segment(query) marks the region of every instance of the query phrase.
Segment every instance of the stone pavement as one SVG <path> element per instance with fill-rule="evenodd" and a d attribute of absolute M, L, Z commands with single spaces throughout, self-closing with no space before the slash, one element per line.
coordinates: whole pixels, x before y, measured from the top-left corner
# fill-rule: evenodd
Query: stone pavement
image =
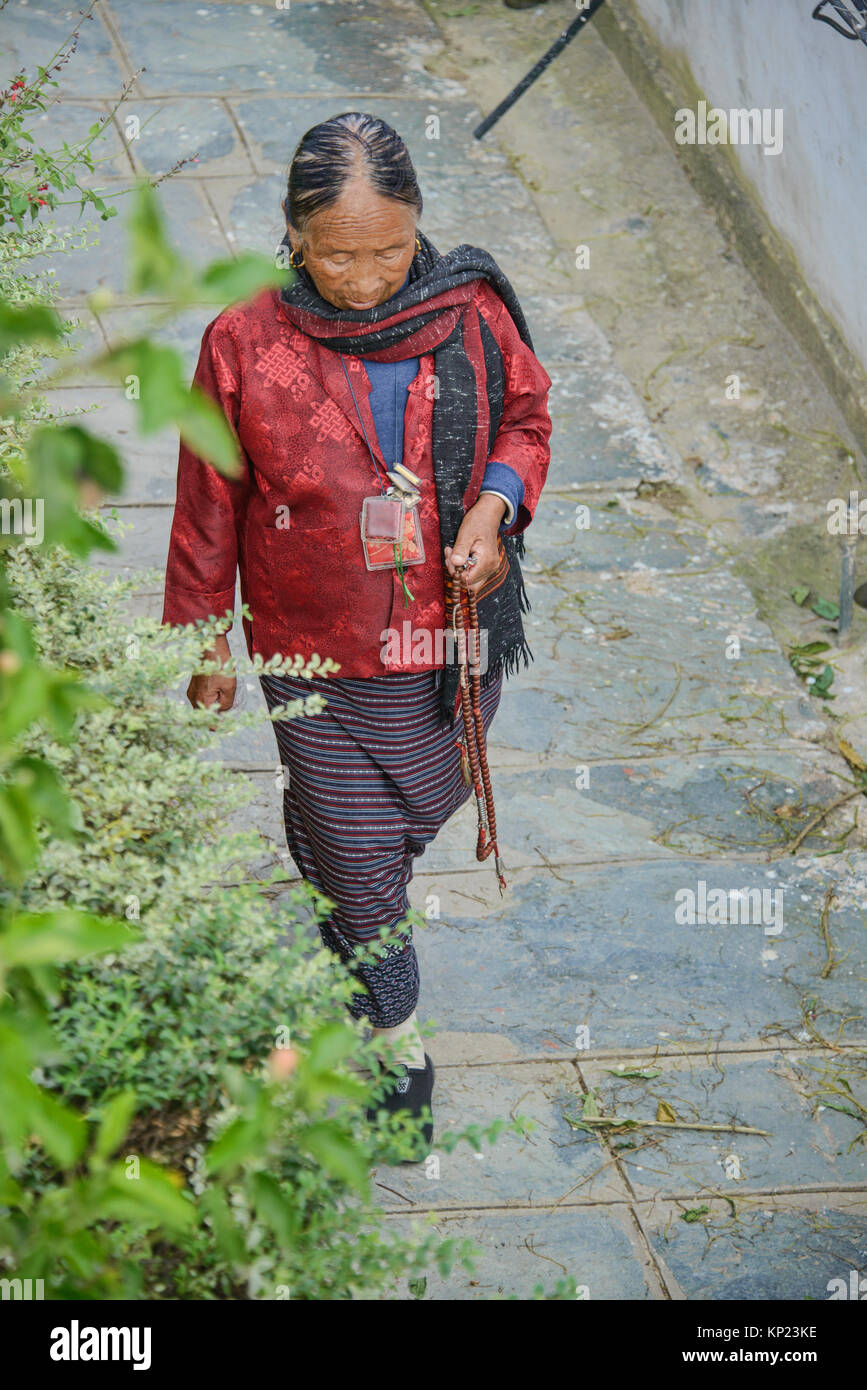
<path fill-rule="evenodd" d="M 592 1299 L 826 1299 L 827 1282 L 867 1263 L 867 1168 L 856 1137 L 867 1123 L 867 1029 L 863 1017 L 867 855 L 849 805 L 808 829 L 811 816 L 848 790 L 850 773 L 727 549 L 689 506 L 674 506 L 690 481 L 682 456 L 649 420 L 645 405 L 583 301 L 572 258 L 544 219 L 501 131 L 477 143 L 472 60 L 449 68 L 437 6 L 390 0 L 274 6 L 202 0 L 101 0 L 62 79 L 65 130 L 85 129 L 135 74 L 99 176 L 109 192 L 126 186 L 133 169 L 155 175 L 196 154 L 160 191 L 173 238 L 201 262 L 239 246 L 271 252 L 282 234 L 280 204 L 290 152 L 307 126 L 342 109 L 367 108 L 387 118 L 407 139 L 422 181 L 425 231 L 442 250 L 464 240 L 488 248 L 520 294 L 540 358 L 552 377 L 553 454 L 548 486 L 528 537 L 529 637 L 536 663 L 506 686 L 490 749 L 509 890 L 500 900 L 491 868 L 474 864 L 474 812 L 467 806 L 421 860 L 412 902 L 430 917 L 418 940 L 423 982 L 420 1016 L 433 1020 L 439 1131 L 519 1113 L 537 1121 L 529 1138 L 506 1137 L 477 1155 L 462 1147 L 433 1166 L 378 1172 L 378 1193 L 393 1221 L 432 1215 L 443 1234 L 474 1237 L 484 1252 L 476 1274 L 428 1280 L 426 1298 L 521 1297 L 569 1272 Z M 83 338 L 114 343 L 136 323 L 136 305 L 123 295 L 123 217 L 97 227 L 99 243 L 57 263 L 65 308 L 81 318 Z M 116 565 L 135 574 L 163 564 L 171 517 L 177 442 L 170 436 L 130 445 L 122 516 L 134 523 Z M 227 738 L 223 758 L 258 783 L 257 818 L 276 859 L 285 860 L 270 728 Z M 69 28 L 63 9 L 13 0 L 4 13 L 5 65 L 43 62 Z M 67 407 L 98 402 L 92 425 L 126 445 L 130 419 L 107 383 L 58 392 Z M 752 911 L 722 925 L 684 921 L 677 904 L 714 889 Z M 639 1127 L 607 1134 L 570 1125 L 594 1099 L 597 1113 L 721 1128 Z M 193 368 L 206 314 L 189 314 L 170 331 Z M 575 179 L 558 187 L 557 213 L 579 225 Z M 94 317 L 85 296 L 99 285 L 117 291 L 117 306 Z M 524 71 L 569 17 L 558 6 Z M 477 23 L 503 24 L 499 5 L 467 6 Z M 146 575 L 140 602 L 158 616 L 160 584 Z M 141 118 L 141 137 L 123 146 L 124 113 Z"/>

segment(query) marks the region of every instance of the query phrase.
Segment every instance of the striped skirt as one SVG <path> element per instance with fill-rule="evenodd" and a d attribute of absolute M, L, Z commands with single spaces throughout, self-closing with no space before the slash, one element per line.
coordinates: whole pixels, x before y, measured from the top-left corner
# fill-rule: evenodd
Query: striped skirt
<path fill-rule="evenodd" d="M 349 1012 L 376 1027 L 393 1027 L 407 1019 L 417 1007 L 420 975 L 410 927 L 406 924 L 389 938 L 387 955 L 372 965 L 352 964 L 360 949 L 376 938 L 381 927 L 397 928 L 406 916 L 413 864 L 450 816 L 473 795 L 462 779 L 459 747 L 462 730 L 460 716 L 453 730 L 442 727 L 438 671 L 352 679 L 312 679 L 266 676 L 260 678 L 269 709 L 317 691 L 327 700 L 327 708 L 319 714 L 274 722 L 284 781 L 283 808 L 288 849 L 300 873 L 333 903 L 333 913 L 320 929 L 324 943 L 348 964 L 368 993 L 354 995 Z M 497 677 L 482 692 L 481 708 L 486 731 L 499 704 L 503 677 Z M 473 860 L 474 836 L 467 846 L 468 859 Z"/>

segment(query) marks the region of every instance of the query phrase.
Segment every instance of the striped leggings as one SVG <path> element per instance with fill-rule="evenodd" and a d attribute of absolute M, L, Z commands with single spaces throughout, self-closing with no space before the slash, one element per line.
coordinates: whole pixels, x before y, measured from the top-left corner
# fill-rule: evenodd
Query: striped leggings
<path fill-rule="evenodd" d="M 367 992 L 354 995 L 349 1012 L 376 1027 L 394 1027 L 410 1016 L 419 1002 L 419 968 L 408 925 L 389 936 L 387 954 L 373 965 L 353 964 L 359 951 L 376 938 L 381 927 L 396 928 L 406 916 L 414 861 L 453 813 L 473 795 L 462 779 L 458 743 L 462 731 L 459 717 L 453 730 L 442 727 L 438 671 L 351 679 L 312 679 L 266 676 L 260 678 L 269 709 L 316 691 L 327 699 L 327 708 L 319 714 L 274 722 L 284 781 L 283 808 L 288 849 L 300 873 L 334 904 L 330 918 L 319 927 L 324 943 L 348 964 Z M 503 678 L 497 677 L 482 692 L 482 713 L 486 731 L 499 704 Z"/>

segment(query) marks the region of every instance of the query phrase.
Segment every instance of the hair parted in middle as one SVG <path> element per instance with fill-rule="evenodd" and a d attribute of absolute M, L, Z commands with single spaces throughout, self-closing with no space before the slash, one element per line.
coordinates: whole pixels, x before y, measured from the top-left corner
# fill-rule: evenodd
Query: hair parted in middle
<path fill-rule="evenodd" d="M 420 217 L 422 210 L 422 198 L 413 164 L 404 141 L 387 122 L 370 114 L 354 111 L 341 113 L 310 128 L 301 138 L 291 161 L 284 210 L 295 230 L 303 231 L 308 220 L 318 212 L 336 202 L 352 178 L 362 174 L 379 195 L 413 206 Z"/>

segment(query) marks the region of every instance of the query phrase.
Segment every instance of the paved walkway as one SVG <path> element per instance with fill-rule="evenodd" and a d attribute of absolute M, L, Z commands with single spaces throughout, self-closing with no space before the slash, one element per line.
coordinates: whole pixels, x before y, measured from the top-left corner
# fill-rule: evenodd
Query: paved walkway
<path fill-rule="evenodd" d="M 271 251 L 281 236 L 280 196 L 291 150 L 309 124 L 343 109 L 368 108 L 386 117 L 409 141 L 425 195 L 424 230 L 442 250 L 464 240 L 488 247 L 515 284 L 550 376 L 554 429 L 551 477 L 528 539 L 529 636 L 537 661 L 506 688 L 490 748 L 510 893 L 500 901 L 491 870 L 472 861 L 473 815 L 467 807 L 423 859 L 412 901 L 434 911 L 418 942 L 423 974 L 422 1017 L 436 1021 L 437 1125 L 452 1128 L 519 1111 L 538 1122 L 531 1139 L 506 1138 L 484 1153 L 439 1154 L 439 1170 L 381 1170 L 380 1198 L 395 1222 L 432 1211 L 443 1234 L 475 1237 L 485 1252 L 476 1275 L 429 1280 L 426 1297 L 497 1298 L 572 1274 L 592 1299 L 827 1298 L 827 1280 L 866 1267 L 867 1176 L 857 1120 L 836 1107 L 865 1100 L 865 852 L 846 807 L 787 848 L 815 810 L 839 797 L 849 771 L 736 568 L 737 557 L 689 503 L 694 470 L 656 426 L 612 348 L 617 324 L 600 325 L 586 309 L 572 255 L 592 191 L 577 173 L 548 187 L 516 172 L 521 128 L 550 108 L 558 154 L 584 158 L 576 92 L 555 102 L 544 83 L 493 137 L 473 142 L 477 98 L 486 110 L 566 23 L 568 6 L 520 22 L 492 3 L 467 7 L 474 38 L 443 12 L 450 42 L 415 0 L 274 6 L 191 0 L 100 2 L 75 60 L 62 71 L 66 128 L 83 130 L 136 73 L 126 112 L 141 118 L 142 135 L 124 151 L 119 124 L 101 180 L 121 187 L 134 167 L 156 174 L 197 153 L 161 190 L 173 237 L 199 261 L 244 245 Z M 170 437 L 130 447 L 124 515 L 136 524 L 120 562 L 134 572 L 163 564 L 173 501 L 176 442 Z M 135 322 L 136 306 L 125 299 L 96 319 L 82 306 L 96 284 L 123 292 L 121 219 L 99 227 L 99 244 L 58 265 L 66 306 L 80 311 L 85 332 L 112 342 Z M 277 855 L 282 852 L 271 730 L 227 741 L 228 764 L 260 783 L 259 820 Z M 3 28 L 24 61 L 38 63 L 67 27 L 56 8 L 11 3 Z M 607 1136 L 571 1127 L 590 1097 L 599 1114 L 760 1129 L 766 1134 L 642 1126 Z M 690 924 L 677 905 L 714 890 L 760 914 L 740 923 Z M 129 427 L 114 388 L 64 391 L 69 404 L 97 399 L 107 434 Z M 637 101 L 595 35 L 577 57 L 621 84 L 624 105 Z M 690 211 L 673 158 L 661 146 L 659 203 L 671 178 L 677 215 Z M 172 332 L 193 365 L 206 315 L 188 315 Z M 479 63 L 486 22 L 510 76 Z M 159 588 L 145 586 L 141 602 L 157 615 Z M 648 269 L 641 286 L 647 304 L 656 292 Z"/>

